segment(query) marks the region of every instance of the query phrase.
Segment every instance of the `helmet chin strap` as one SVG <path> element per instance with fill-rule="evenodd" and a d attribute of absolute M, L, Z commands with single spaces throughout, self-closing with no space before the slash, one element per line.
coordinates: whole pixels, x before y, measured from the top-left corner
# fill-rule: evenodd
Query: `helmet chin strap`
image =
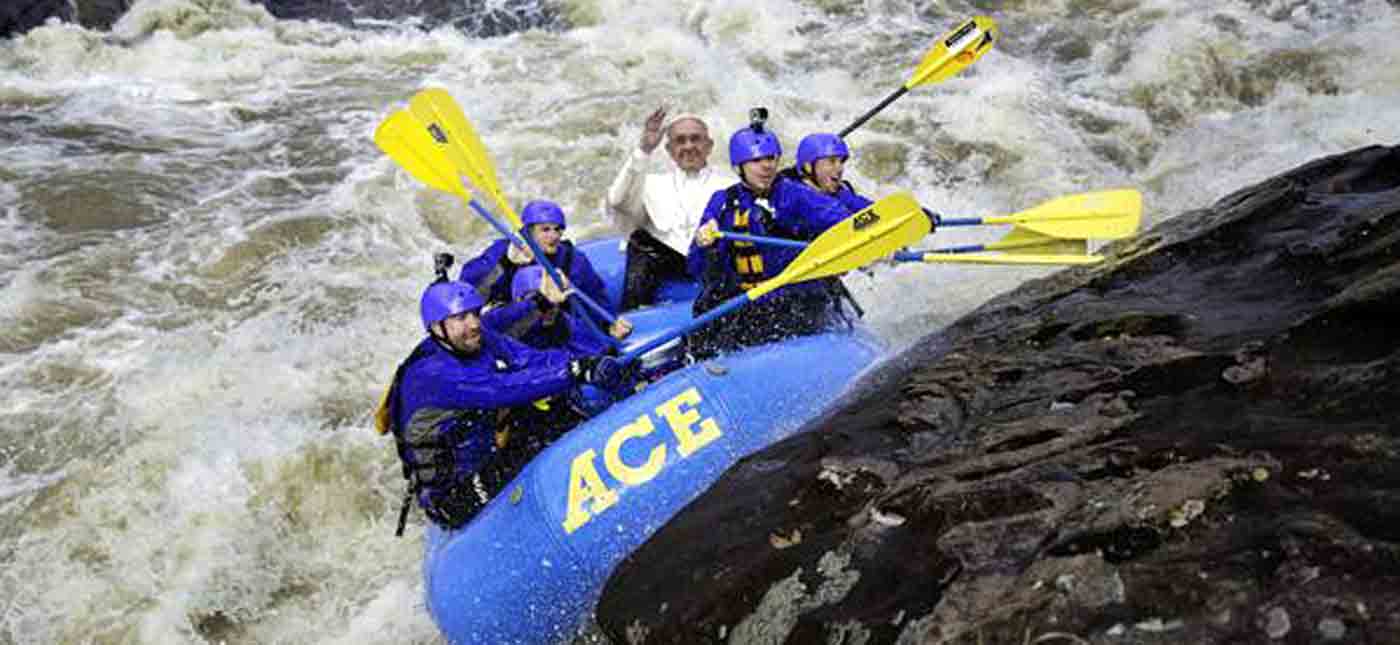
<path fill-rule="evenodd" d="M 464 358 L 470 358 L 475 356 L 479 352 L 466 352 L 459 349 L 453 344 L 446 333 L 445 324 L 440 321 L 433 325 L 430 331 L 430 335 L 440 346 L 453 355 Z"/>
<path fill-rule="evenodd" d="M 444 322 L 439 321 L 433 324 L 430 328 L 429 332 L 431 337 L 440 345 L 452 352 L 457 353 L 446 333 Z"/>
<path fill-rule="evenodd" d="M 827 193 L 827 189 L 822 184 L 815 171 L 815 164 L 819 159 L 798 167 L 798 171 L 803 180 L 820 191 L 829 194 L 835 193 Z M 838 187 L 838 191 L 841 184 L 841 179 L 834 180 Z"/>

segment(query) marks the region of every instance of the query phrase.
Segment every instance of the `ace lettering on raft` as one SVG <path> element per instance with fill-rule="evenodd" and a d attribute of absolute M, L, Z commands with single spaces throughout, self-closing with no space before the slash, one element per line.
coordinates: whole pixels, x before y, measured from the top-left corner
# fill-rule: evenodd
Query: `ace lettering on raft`
<path fill-rule="evenodd" d="M 590 448 L 575 456 L 570 466 L 566 514 L 562 525 L 566 534 L 570 534 L 619 501 L 619 495 L 605 484 L 597 468 L 596 451 Z M 656 430 L 652 414 L 645 413 L 611 433 L 603 447 L 603 465 L 610 476 L 624 486 L 637 486 L 654 479 L 667 464 L 667 443 L 652 439 L 655 444 L 641 464 L 628 464 L 621 459 L 622 445 L 631 439 L 644 440 Z M 666 423 L 676 441 L 676 450 L 681 458 L 687 457 L 721 437 L 723 433 L 712 416 L 703 418 L 698 406 L 703 401 L 698 389 L 691 387 L 656 407 L 653 413 Z M 591 507 L 591 513 L 585 509 L 585 503 Z"/>

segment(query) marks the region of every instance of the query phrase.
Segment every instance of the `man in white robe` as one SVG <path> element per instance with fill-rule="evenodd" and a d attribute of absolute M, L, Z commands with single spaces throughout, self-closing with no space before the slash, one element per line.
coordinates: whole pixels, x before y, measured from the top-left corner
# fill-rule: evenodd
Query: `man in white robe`
<path fill-rule="evenodd" d="M 646 121 L 638 147 L 628 157 L 607 193 L 605 205 L 616 226 L 628 235 L 626 276 L 621 311 L 655 303 L 657 288 L 664 279 L 686 279 L 686 254 L 707 203 L 714 192 L 726 189 L 737 181 L 731 172 L 710 167 L 708 161 L 714 143 L 702 118 L 694 114 L 682 113 L 666 121 L 666 110 L 663 106 L 651 114 Z M 647 173 L 646 166 L 651 154 L 660 144 L 664 132 L 665 147 L 675 167 L 666 172 Z"/>

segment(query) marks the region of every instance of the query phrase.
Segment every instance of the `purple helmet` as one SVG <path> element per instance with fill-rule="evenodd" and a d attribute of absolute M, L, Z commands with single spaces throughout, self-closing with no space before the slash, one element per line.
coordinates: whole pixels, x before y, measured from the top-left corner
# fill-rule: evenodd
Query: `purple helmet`
<path fill-rule="evenodd" d="M 729 143 L 729 154 L 731 165 L 738 166 L 749 161 L 765 157 L 782 157 L 782 147 L 776 135 L 767 130 L 755 131 L 753 127 L 746 127 L 735 132 L 731 137 Z"/>
<path fill-rule="evenodd" d="M 523 228 L 528 230 L 531 225 L 546 223 L 552 223 L 562 229 L 566 227 L 565 215 L 560 206 L 552 201 L 542 200 L 535 200 L 526 204 L 521 214 L 521 220 Z"/>
<path fill-rule="evenodd" d="M 517 301 L 522 299 L 531 293 L 539 290 L 545 273 L 541 265 L 531 264 L 517 270 L 512 280 L 511 289 L 512 300 Z"/>
<path fill-rule="evenodd" d="M 849 148 L 838 135 L 829 133 L 814 133 L 803 138 L 799 144 L 796 155 L 797 166 L 799 170 L 804 172 L 807 165 L 812 163 L 819 159 L 829 157 L 840 157 L 843 161 L 850 158 Z"/>
<path fill-rule="evenodd" d="M 469 311 L 479 310 L 484 304 L 484 299 L 471 287 L 463 283 L 454 281 L 438 281 L 427 287 L 420 300 L 420 313 L 425 330 L 431 330 L 432 325 L 446 318 Z"/>

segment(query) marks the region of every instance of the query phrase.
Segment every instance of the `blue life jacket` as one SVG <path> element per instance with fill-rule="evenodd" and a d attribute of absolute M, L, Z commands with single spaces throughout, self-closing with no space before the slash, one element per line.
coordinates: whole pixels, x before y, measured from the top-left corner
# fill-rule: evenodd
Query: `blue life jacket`
<path fill-rule="evenodd" d="M 841 187 L 834 197 L 852 214 L 860 211 L 872 205 L 873 201 L 855 192 L 853 187 L 848 181 L 842 180 Z"/>
<path fill-rule="evenodd" d="M 396 371 L 388 397 L 396 446 L 409 487 L 396 534 L 402 534 L 409 501 L 414 496 L 430 518 L 449 529 L 463 525 L 508 481 L 516 464 L 499 464 L 498 421 L 500 411 L 568 391 L 575 384 L 570 369 L 570 356 L 562 350 L 538 351 L 483 327 L 481 350 L 470 357 L 451 351 L 432 337 L 423 339 Z"/>
<path fill-rule="evenodd" d="M 842 323 L 849 325 L 851 320 L 841 306 L 842 297 L 850 301 L 859 316 L 859 309 L 838 278 L 831 277 L 788 285 L 768 294 L 744 308 L 723 317 L 687 338 L 687 349 L 693 359 L 704 359 L 720 352 L 821 331 Z M 713 194 L 701 223 L 716 221 L 720 230 L 799 240 L 811 240 L 854 213 L 855 198 L 848 202 L 816 190 L 802 182 L 794 172 L 784 171 L 775 178 L 768 201 L 773 210 L 766 209 L 747 186 L 741 183 Z M 702 290 L 692 309 L 696 316 L 747 290 L 782 273 L 802 250 L 722 238 L 704 249 L 693 243 L 687 259 L 689 270 L 702 280 Z"/>
<path fill-rule="evenodd" d="M 806 185 L 792 172 L 784 171 L 775 178 L 768 200 L 771 210 L 760 204 L 751 189 L 741 182 L 713 194 L 700 223 L 716 220 L 720 230 L 796 240 L 812 240 L 835 224 L 856 212 L 840 199 L 817 191 Z M 702 282 L 706 291 L 723 293 L 723 297 L 731 297 L 781 273 L 802 251 L 798 249 L 721 238 L 709 247 L 702 248 L 692 242 L 686 264 L 691 274 Z M 815 283 L 797 283 L 768 294 L 765 298 L 775 297 L 783 292 L 823 290 L 829 288 L 819 281 Z"/>

